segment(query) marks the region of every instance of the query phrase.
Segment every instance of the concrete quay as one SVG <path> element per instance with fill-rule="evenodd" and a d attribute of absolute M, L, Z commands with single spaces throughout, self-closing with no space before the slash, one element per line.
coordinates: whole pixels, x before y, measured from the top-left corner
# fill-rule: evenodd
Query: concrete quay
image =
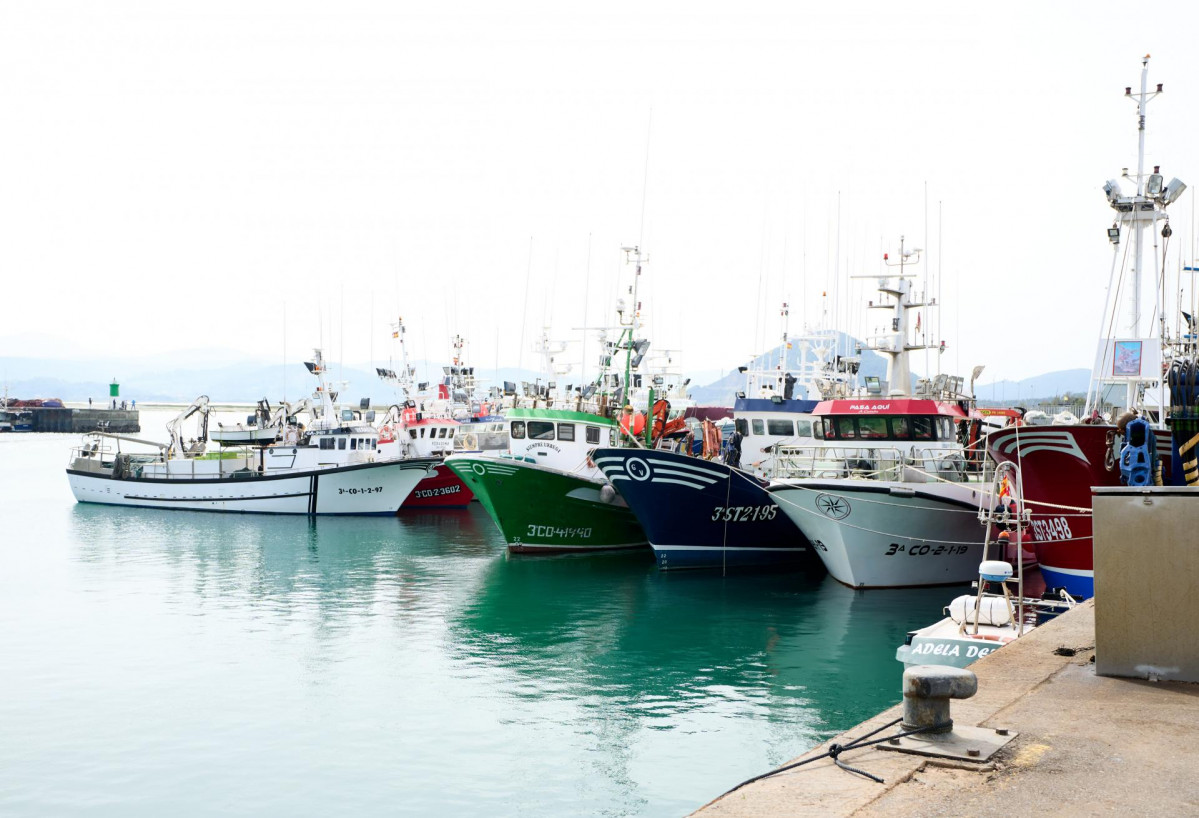
<path fill-rule="evenodd" d="M 34 407 L 18 410 L 32 412 L 34 432 L 83 433 L 98 431 L 127 434 L 140 432 L 139 412 L 135 409 L 111 409 L 100 406 L 95 408 L 47 407 Z"/>
<path fill-rule="evenodd" d="M 1094 662 L 1095 604 L 1092 600 L 969 666 L 978 676 L 979 692 L 970 699 L 951 702 L 955 725 L 1006 728 L 1019 734 L 986 764 L 933 759 L 870 747 L 844 753 L 841 762 L 885 779 L 883 785 L 843 770 L 827 758 L 763 779 L 716 799 L 693 814 L 705 818 L 747 818 L 759 816 L 1009 816 L 1016 813 L 1055 816 L 1142 815 L 1199 815 L 1199 683 L 1159 682 L 1096 676 Z M 901 716 L 899 704 L 790 762 L 822 754 L 835 742 L 843 745 Z M 1073 657 L 1055 654 L 1062 646 L 1078 651 Z M 899 731 L 899 725 L 879 733 L 876 739 Z"/>

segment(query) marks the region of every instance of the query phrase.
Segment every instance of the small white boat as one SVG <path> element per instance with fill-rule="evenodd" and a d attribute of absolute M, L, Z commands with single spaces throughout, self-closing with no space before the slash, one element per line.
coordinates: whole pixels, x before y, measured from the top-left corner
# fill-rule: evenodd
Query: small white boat
<path fill-rule="evenodd" d="M 264 398 L 259 401 L 255 414 L 247 417 L 246 425 L 239 423 L 229 428 L 218 422 L 217 429 L 209 431 L 209 439 L 222 446 L 266 446 L 279 440 L 283 435 L 283 426 L 287 419 L 287 406 L 280 407 L 273 418 L 269 402 Z"/>
<path fill-rule="evenodd" d="M 284 442 L 265 446 L 207 451 L 208 398 L 201 396 L 167 425 L 171 442 L 164 444 L 106 433 L 92 433 L 74 450 L 66 473 L 73 493 L 79 502 L 154 508 L 287 514 L 394 515 L 413 489 L 440 462 L 433 458 L 397 459 L 378 455 L 378 432 L 366 422 L 341 420 L 324 381 L 324 370 L 319 349 L 310 369 L 320 380 L 313 422 L 305 429 L 289 427 Z M 185 442 L 181 424 L 196 414 L 200 417 L 199 435 Z M 146 453 L 122 452 L 121 443 L 157 449 Z"/>
<path fill-rule="evenodd" d="M 980 518 L 986 525 L 988 547 L 993 546 L 1002 553 L 1013 552 L 1017 559 L 1016 568 L 1002 560 L 983 560 L 978 569 L 977 593 L 958 596 L 944 610 L 945 618 L 924 628 L 910 632 L 895 657 L 906 666 L 933 664 L 965 667 L 1073 607 L 1074 600 L 1064 592 L 1057 598 L 1032 599 L 1024 597 L 1024 534 L 1031 520 L 1031 513 L 1024 507 L 1019 470 L 1013 463 L 1002 463 L 996 470 L 991 486 L 980 505 Z M 1012 595 L 1009 585 L 1015 585 L 1016 595 Z M 990 536 L 993 529 L 997 533 L 993 541 Z"/>

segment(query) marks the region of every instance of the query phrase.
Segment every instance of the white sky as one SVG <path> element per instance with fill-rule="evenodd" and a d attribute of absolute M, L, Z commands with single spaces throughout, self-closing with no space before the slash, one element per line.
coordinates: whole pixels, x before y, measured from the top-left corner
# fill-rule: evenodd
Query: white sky
<path fill-rule="evenodd" d="M 388 321 L 403 314 L 415 357 L 447 358 L 452 334 L 466 335 L 477 367 L 537 363 L 529 347 L 545 321 L 561 339 L 585 321 L 600 322 L 629 273 L 618 247 L 640 241 L 650 254 L 643 299 L 655 346 L 681 349 L 688 370 L 728 369 L 778 340 L 778 302 L 792 302 L 791 334 L 820 319 L 820 294 L 837 274 L 873 273 L 904 233 L 942 280 L 944 369 L 967 374 L 975 363 L 987 364 L 986 381 L 1091 365 L 1111 256 L 1104 232 L 1112 220 L 1100 185 L 1136 161 L 1135 107 L 1121 89 L 1139 83 L 1140 56 L 1151 51 L 1150 81 L 1167 89 L 1150 107 L 1148 160 L 1199 189 L 1199 66 L 1194 59 L 1195 3 L 1156 3 L 1141 12 L 1126 3 L 597 3 L 493 3 L 374 3 L 3 3 L 0 12 L 0 357 L 63 347 L 82 358 L 221 346 L 264 360 L 284 360 L 297 361 L 322 338 L 333 358 L 357 363 L 386 358 Z M 854 281 L 841 305 L 840 328 L 862 335 L 870 325 L 861 304 L 869 285 Z M 1191 190 L 1173 207 L 1176 244 L 1191 258 L 1193 201 Z M 26 340 L 35 333 L 56 341 L 35 347 Z M 640 217 L 649 137 L 643 235 Z"/>

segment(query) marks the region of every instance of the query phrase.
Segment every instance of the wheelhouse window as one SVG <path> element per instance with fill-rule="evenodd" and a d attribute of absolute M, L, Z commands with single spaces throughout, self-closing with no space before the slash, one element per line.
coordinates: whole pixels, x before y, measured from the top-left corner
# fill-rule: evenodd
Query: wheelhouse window
<path fill-rule="evenodd" d="M 802 420 L 795 421 L 796 435 L 802 437 L 811 437 L 813 434 L 813 425 L 810 421 Z"/>
<path fill-rule="evenodd" d="M 575 441 L 575 428 L 573 424 L 565 423 L 559 423 L 557 426 L 557 432 L 558 440 L 563 441 Z"/>
<path fill-rule="evenodd" d="M 346 442 L 346 438 L 342 437 L 337 439 L 338 445 L 338 450 L 345 450 L 347 446 Z"/>
<path fill-rule="evenodd" d="M 856 439 L 858 438 L 854 417 L 829 417 L 824 420 L 826 438 L 830 440 L 843 440 Z"/>
<path fill-rule="evenodd" d="M 886 417 L 876 416 L 857 417 L 858 434 L 861 439 L 886 439 L 888 436 L 888 426 Z"/>
<path fill-rule="evenodd" d="M 414 440 L 417 438 L 417 431 L 414 429 L 410 429 L 409 432 L 410 438 Z"/>
<path fill-rule="evenodd" d="M 539 421 L 529 421 L 527 424 L 529 438 L 535 440 L 555 440 L 555 424 L 551 422 Z"/>
<path fill-rule="evenodd" d="M 588 444 L 600 444 L 600 433 L 601 431 L 599 427 L 591 426 L 585 426 L 585 439 Z"/>
<path fill-rule="evenodd" d="M 448 437 L 452 439 L 454 438 L 455 429 L 451 427 L 448 431 Z"/>
<path fill-rule="evenodd" d="M 911 424 L 911 433 L 912 439 L 919 440 L 933 440 L 935 436 L 934 418 L 921 416 L 914 416 L 910 418 Z"/>
<path fill-rule="evenodd" d="M 759 419 L 752 419 L 752 426 L 753 434 L 760 436 L 765 434 L 765 429 L 763 420 Z"/>
<path fill-rule="evenodd" d="M 789 419 L 767 419 L 767 431 L 769 435 L 776 436 L 794 436 L 794 423 Z"/>
<path fill-rule="evenodd" d="M 524 439 L 526 436 L 526 431 L 525 422 L 521 421 L 512 421 L 510 428 L 510 436 L 514 439 Z"/>
<path fill-rule="evenodd" d="M 350 442 L 349 448 L 352 450 L 357 450 L 358 438 L 351 438 L 349 442 Z"/>
<path fill-rule="evenodd" d="M 438 437 L 441 439 L 446 438 L 448 429 L 445 427 L 441 427 Z"/>
<path fill-rule="evenodd" d="M 330 449 L 334 448 L 334 442 L 332 438 L 327 437 L 323 437 L 319 439 L 319 448 L 323 450 Z"/>
<path fill-rule="evenodd" d="M 952 420 L 947 417 L 938 417 L 938 439 L 945 440 L 954 440 L 954 426 Z"/>
<path fill-rule="evenodd" d="M 747 420 L 743 418 L 738 418 L 734 420 L 734 429 L 744 437 L 749 434 L 749 428 Z"/>

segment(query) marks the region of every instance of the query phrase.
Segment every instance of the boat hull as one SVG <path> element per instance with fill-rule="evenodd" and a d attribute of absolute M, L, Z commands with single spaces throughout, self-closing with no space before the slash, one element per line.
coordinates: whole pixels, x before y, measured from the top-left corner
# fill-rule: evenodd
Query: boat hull
<path fill-rule="evenodd" d="M 774 483 L 768 490 L 810 542 L 833 578 L 852 588 L 918 587 L 967 583 L 976 579 L 984 548 L 985 529 L 977 522 L 978 485 L 972 484 L 931 483 L 897 487 L 880 481 L 847 479 L 834 481 L 800 480 Z"/>
<path fill-rule="evenodd" d="M 775 566 L 818 566 L 818 561 L 806 538 L 757 480 L 722 463 L 705 461 L 668 451 L 604 448 L 596 450 L 592 459 L 626 501 L 644 529 L 660 569 L 715 569 Z"/>
<path fill-rule="evenodd" d="M 616 492 L 602 492 L 608 485 L 605 481 L 564 472 L 517 459 L 455 454 L 445 464 L 458 475 L 484 506 L 503 535 L 509 551 L 513 553 L 558 553 L 642 549 L 647 547 L 645 534 L 633 513 Z"/>
<path fill-rule="evenodd" d="M 189 479 L 118 478 L 74 469 L 67 469 L 69 483 L 77 502 L 135 507 L 224 512 L 319 515 L 394 515 L 402 503 L 435 463 L 432 459 L 370 463 L 305 471 L 285 475 L 271 474 L 231 478 Z"/>
<path fill-rule="evenodd" d="M 410 510 L 459 509 L 467 507 L 474 498 L 473 493 L 451 469 L 441 464 L 418 484 L 402 505 L 401 510 Z"/>
<path fill-rule="evenodd" d="M 1032 522 L 1025 536 L 1032 542 L 1047 587 L 1062 587 L 1075 597 L 1088 598 L 1094 595 L 1092 537 L 1092 487 L 1121 485 L 1119 465 L 1111 455 L 1115 426 L 1086 424 L 1037 427 L 1011 427 L 999 430 L 988 436 L 987 451 L 997 462 L 1011 462 L 1019 465 L 1024 499 L 1032 514 Z M 1157 431 L 1158 451 L 1163 460 L 1168 460 L 1171 446 L 1167 432 Z"/>

